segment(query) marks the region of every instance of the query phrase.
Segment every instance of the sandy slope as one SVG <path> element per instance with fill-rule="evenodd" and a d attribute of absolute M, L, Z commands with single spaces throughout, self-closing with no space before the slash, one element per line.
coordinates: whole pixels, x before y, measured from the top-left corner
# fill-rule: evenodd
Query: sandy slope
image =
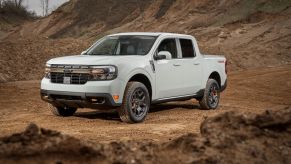
<path fill-rule="evenodd" d="M 58 56 L 62 56 L 74 54 L 79 54 L 97 39 L 106 34 L 119 32 L 132 31 L 157 31 L 182 33 L 194 35 L 197 39 L 202 53 L 209 54 L 222 54 L 226 56 L 231 70 L 242 70 L 259 67 L 274 66 L 291 63 L 291 48 L 290 44 L 291 40 L 291 1 L 287 0 L 258 0 L 260 1 L 246 0 L 225 1 L 217 0 L 160 0 L 146 1 L 128 0 L 121 1 L 85 0 L 74 0 L 64 5 L 48 17 L 23 24 L 23 25 L 9 31 L 9 35 L 0 32 L 0 82 L 20 80 L 40 79 L 43 74 L 42 68 L 47 59 Z M 22 63 L 16 66 L 15 63 Z"/>

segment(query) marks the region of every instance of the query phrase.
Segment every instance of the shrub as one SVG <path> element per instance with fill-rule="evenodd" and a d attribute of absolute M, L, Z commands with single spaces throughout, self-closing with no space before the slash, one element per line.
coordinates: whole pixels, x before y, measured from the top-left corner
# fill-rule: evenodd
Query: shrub
<path fill-rule="evenodd" d="M 0 0 L 0 14 L 6 16 L 14 16 L 24 18 L 32 18 L 36 17 L 36 14 L 33 12 L 29 11 L 21 4 L 17 4 L 17 2 L 12 0 L 8 0 L 2 1 Z"/>

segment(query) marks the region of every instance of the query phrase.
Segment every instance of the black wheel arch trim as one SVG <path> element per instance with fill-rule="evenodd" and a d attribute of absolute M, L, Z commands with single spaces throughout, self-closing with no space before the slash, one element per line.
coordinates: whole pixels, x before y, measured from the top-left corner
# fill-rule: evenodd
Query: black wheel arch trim
<path fill-rule="evenodd" d="M 220 92 L 223 92 L 227 87 L 228 83 L 227 79 L 226 79 L 224 84 L 222 86 L 221 84 Z"/>

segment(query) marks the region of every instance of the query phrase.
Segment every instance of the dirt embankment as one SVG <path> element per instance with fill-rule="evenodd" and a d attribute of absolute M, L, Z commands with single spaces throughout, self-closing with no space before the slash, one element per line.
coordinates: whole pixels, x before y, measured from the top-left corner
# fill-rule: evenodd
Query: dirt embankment
<path fill-rule="evenodd" d="M 201 123 L 201 135 L 187 134 L 168 142 L 158 144 L 150 142 L 136 142 L 132 141 L 122 142 L 114 142 L 107 144 L 93 144 L 62 134 L 58 132 L 41 128 L 34 124 L 30 124 L 24 132 L 11 135 L 11 136 L 0 138 L 0 161 L 5 162 L 28 162 L 33 160 L 35 162 L 39 161 L 46 162 L 66 162 L 70 161 L 79 162 L 86 160 L 90 163 L 98 162 L 105 163 L 111 162 L 120 163 L 271 163 L 291 163 L 291 154 L 291 107 L 277 111 L 268 110 L 259 114 L 249 114 L 233 112 L 228 112 L 208 118 Z"/>
<path fill-rule="evenodd" d="M 78 54 L 103 35 L 120 32 L 137 31 L 156 31 L 181 33 L 194 35 L 197 39 L 202 53 L 209 54 L 223 54 L 227 57 L 231 71 L 248 69 L 269 66 L 275 66 L 287 64 L 291 62 L 291 47 L 289 43 L 291 42 L 291 0 L 261 0 L 259 1 L 247 0 L 223 1 L 219 0 L 155 0 L 147 1 L 127 0 L 123 1 L 81 0 L 72 0 L 62 6 L 50 15 L 44 18 L 29 22 L 17 27 L 8 33 L 0 33 L 0 42 L 6 42 L 0 45 L 0 57 L 2 68 L 0 70 L 0 82 L 33 79 L 39 79 L 42 75 L 41 67 L 47 59 L 52 57 Z M 27 68 L 20 67 L 14 68 L 15 63 L 20 63 L 21 60 L 25 61 L 23 65 L 30 65 L 33 71 L 22 71 Z M 30 54 L 35 55 L 41 59 L 33 61 Z"/>
<path fill-rule="evenodd" d="M 66 39 L 56 40 L 52 40 L 44 38 L 33 38 L 28 39 L 11 39 L 4 42 L 0 42 L 1 51 L 0 52 L 0 83 L 5 82 L 17 80 L 23 80 L 42 79 L 43 75 L 45 64 L 49 59 L 60 56 L 80 54 L 84 49 L 88 48 L 88 42 L 84 40 Z"/>
<path fill-rule="evenodd" d="M 246 0 L 226 1 L 214 0 L 160 0 L 141 2 L 128 0 L 117 3 L 101 3 L 90 0 L 84 1 L 71 1 L 69 5 L 62 7 L 49 17 L 35 24 L 41 28 L 35 28 L 34 33 L 39 34 L 36 30 L 41 30 L 48 36 L 59 38 L 70 36 L 77 38 L 95 39 L 109 33 L 133 31 L 154 31 L 183 33 L 193 35 L 197 37 L 203 53 L 216 54 L 224 54 L 228 58 L 232 70 L 245 69 L 269 65 L 279 65 L 291 62 L 290 54 L 291 46 L 288 44 L 291 40 L 291 1 L 287 0 L 262 0 L 258 1 Z M 103 10 L 97 10 L 98 14 L 88 13 L 86 5 L 96 8 L 103 8 Z M 72 22 L 64 25 L 63 18 Z M 118 17 L 115 16 L 118 11 Z M 79 20 L 88 20 L 86 22 Z"/>

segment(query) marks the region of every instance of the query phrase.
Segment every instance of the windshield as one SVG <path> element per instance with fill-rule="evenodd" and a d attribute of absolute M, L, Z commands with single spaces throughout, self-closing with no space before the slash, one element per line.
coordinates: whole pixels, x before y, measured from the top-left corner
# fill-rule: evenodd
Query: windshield
<path fill-rule="evenodd" d="M 110 36 L 106 37 L 97 44 L 88 50 L 87 55 L 145 55 L 149 52 L 155 41 L 157 37 L 153 36 Z"/>

